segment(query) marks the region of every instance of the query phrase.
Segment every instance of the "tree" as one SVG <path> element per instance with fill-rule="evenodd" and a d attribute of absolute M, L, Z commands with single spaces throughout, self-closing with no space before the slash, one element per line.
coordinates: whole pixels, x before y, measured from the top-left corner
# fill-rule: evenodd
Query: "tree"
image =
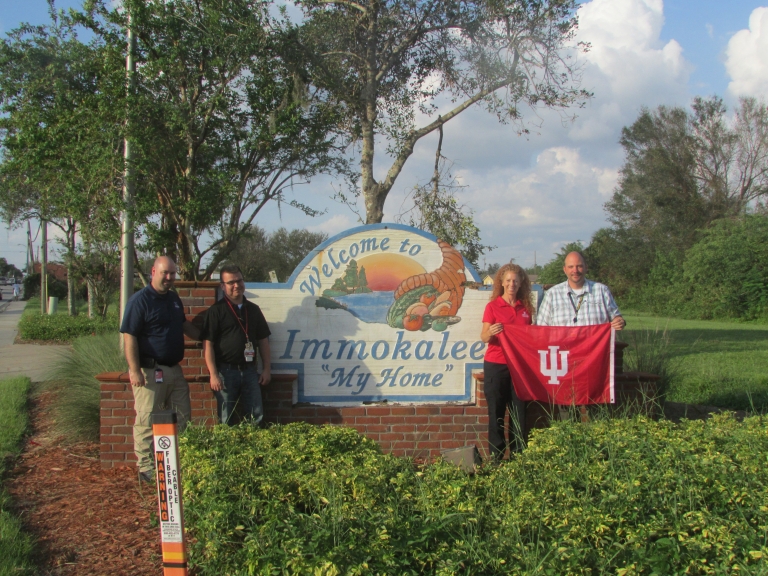
<path fill-rule="evenodd" d="M 427 185 L 415 187 L 412 193 L 413 208 L 396 217 L 396 221 L 401 221 L 407 216 L 409 225 L 428 231 L 458 249 L 467 260 L 476 268 L 481 255 L 496 247 L 483 245 L 480 238 L 480 231 L 474 222 L 472 209 L 458 203 L 456 193 L 462 186 L 458 185 L 450 173 L 450 166 L 446 165 L 447 159 L 441 155 L 444 128 L 440 125 L 433 177 Z"/>
<path fill-rule="evenodd" d="M 97 223 L 102 226 L 119 204 L 116 188 L 120 126 L 118 117 L 113 114 L 113 103 L 107 99 L 104 86 L 116 80 L 108 54 L 97 40 L 86 45 L 78 40 L 73 21 L 51 10 L 51 25 L 37 27 L 23 26 L 13 31 L 0 44 L 0 134 L 2 138 L 2 163 L 0 167 L 0 211 L 4 219 L 13 225 L 32 218 L 52 223 L 64 232 L 65 259 L 69 264 L 75 253 L 77 233 Z M 74 314 L 74 284 L 76 276 L 70 268 L 68 276 L 68 307 L 70 314 Z"/>
<path fill-rule="evenodd" d="M 336 122 L 332 107 L 307 97 L 303 78 L 283 55 L 284 43 L 272 24 L 268 4 L 259 0 L 178 0 L 126 0 L 119 9 L 110 9 L 102 2 L 94 2 L 85 21 L 112 45 L 123 47 L 122 33 L 131 14 L 131 26 L 137 37 L 137 85 L 129 100 L 129 134 L 137 149 L 139 206 L 159 217 L 144 220 L 145 251 L 168 251 L 176 260 L 182 279 L 206 279 L 247 234 L 257 214 L 270 200 L 288 204 L 312 215 L 318 211 L 285 197 L 286 191 L 322 171 L 334 172 L 345 168 L 335 151 L 336 145 L 332 129 Z"/>
<path fill-rule="evenodd" d="M 563 271 L 565 257 L 572 251 L 580 252 L 586 257 L 582 243 L 577 241 L 569 243 L 563 246 L 559 252 L 555 254 L 553 259 L 543 266 L 541 273 L 538 279 L 538 284 L 556 284 L 565 281 L 566 277 Z M 589 269 L 589 263 L 587 260 L 587 265 Z"/>
<path fill-rule="evenodd" d="M 502 121 L 517 121 L 522 132 L 528 132 L 522 124 L 523 106 L 542 106 L 561 109 L 580 103 L 590 95 L 577 87 L 579 76 L 567 60 L 572 51 L 567 49 L 577 25 L 574 0 L 473 1 L 457 0 L 298 0 L 306 20 L 293 28 L 313 84 L 320 90 L 322 97 L 339 108 L 352 141 L 361 141 L 360 172 L 367 224 L 382 221 L 386 197 L 418 141 L 475 104 L 482 103 Z M 373 176 L 377 135 L 388 139 L 387 151 L 393 162 L 380 182 Z M 450 102 L 453 107 L 422 126 L 416 126 L 417 111 L 432 116 L 443 102 Z"/>
<path fill-rule="evenodd" d="M 267 234 L 259 227 L 253 226 L 247 235 L 231 253 L 228 262 L 236 264 L 241 268 L 245 280 L 251 282 L 269 282 L 269 271 L 275 270 L 279 281 L 285 282 L 295 269 L 312 250 L 327 239 L 327 235 L 320 233 L 315 233 L 304 230 L 293 230 L 289 232 L 285 228 L 281 228 L 271 234 Z"/>

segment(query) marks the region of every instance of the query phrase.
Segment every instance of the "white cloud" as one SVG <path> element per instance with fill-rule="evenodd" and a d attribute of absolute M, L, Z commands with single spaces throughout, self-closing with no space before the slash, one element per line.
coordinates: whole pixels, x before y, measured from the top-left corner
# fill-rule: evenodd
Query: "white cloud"
<path fill-rule="evenodd" d="M 768 7 L 758 7 L 752 11 L 749 20 L 749 28 L 741 30 L 732 36 L 726 50 L 726 71 L 732 80 L 729 84 L 729 91 L 735 96 L 749 95 L 754 96 L 762 96 L 768 93 Z"/>
<path fill-rule="evenodd" d="M 310 226 L 307 226 L 307 230 L 314 232 L 323 232 L 331 236 L 348 229 L 355 227 L 360 224 L 346 214 L 336 214 L 318 224 Z"/>

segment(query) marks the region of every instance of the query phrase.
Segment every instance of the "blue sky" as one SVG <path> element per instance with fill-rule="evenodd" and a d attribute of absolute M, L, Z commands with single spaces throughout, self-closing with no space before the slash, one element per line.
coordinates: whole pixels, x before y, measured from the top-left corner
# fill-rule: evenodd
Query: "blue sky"
<path fill-rule="evenodd" d="M 516 136 L 512 127 L 499 125 L 494 118 L 479 109 L 467 111 L 446 126 L 443 154 L 454 162 L 453 173 L 465 187 L 459 199 L 473 210 L 484 242 L 498 247 L 486 257 L 488 262 L 503 262 L 511 258 L 524 265 L 545 262 L 566 242 L 577 240 L 588 242 L 593 232 L 606 225 L 603 207 L 614 189 L 623 158 L 618 139 L 622 127 L 632 123 L 642 106 L 687 105 L 694 96 L 720 95 L 731 108 L 744 94 L 764 98 L 768 91 L 768 0 L 592 0 L 580 3 L 580 39 L 590 42 L 593 49 L 583 58 L 584 76 L 582 85 L 596 94 L 574 122 L 564 125 L 556 115 L 542 113 L 543 126 L 526 139 Z M 358 224 L 354 213 L 331 200 L 333 181 L 321 178 L 293 192 L 298 200 L 328 211 L 313 220 L 287 208 L 270 207 L 256 219 L 266 229 L 303 227 L 334 234 Z M 385 205 L 385 221 L 390 221 L 408 205 L 407 192 L 416 184 L 430 180 L 436 138 L 427 137 L 418 145 Z M 3 35 L 24 21 L 39 25 L 48 21 L 48 4 L 43 0 L 0 0 L 0 31 Z M 24 262 L 24 232 L 0 227 L 0 255 L 19 266 Z M 56 7 L 79 6 L 80 0 L 59 0 Z M 377 168 L 387 169 L 382 161 Z"/>

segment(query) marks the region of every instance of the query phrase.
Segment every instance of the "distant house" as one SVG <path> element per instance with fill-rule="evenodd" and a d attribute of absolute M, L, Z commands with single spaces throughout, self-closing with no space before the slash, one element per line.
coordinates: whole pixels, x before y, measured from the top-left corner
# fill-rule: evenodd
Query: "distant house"
<path fill-rule="evenodd" d="M 494 281 L 494 279 L 492 275 L 487 275 L 483 278 L 482 283 L 487 286 L 492 286 Z"/>
<path fill-rule="evenodd" d="M 68 276 L 67 267 L 62 264 L 52 262 L 48 262 L 46 266 L 47 272 L 52 275 L 58 280 L 66 283 Z M 41 262 L 34 262 L 34 273 L 40 273 L 41 267 Z"/>

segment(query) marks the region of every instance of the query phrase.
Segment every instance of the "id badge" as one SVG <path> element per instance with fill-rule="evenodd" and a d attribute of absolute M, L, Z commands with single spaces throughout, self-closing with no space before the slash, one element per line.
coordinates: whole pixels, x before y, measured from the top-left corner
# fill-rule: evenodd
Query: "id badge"
<path fill-rule="evenodd" d="M 162 369 L 155 369 L 155 382 L 158 383 L 163 383 L 163 373 Z"/>
<path fill-rule="evenodd" d="M 255 357 L 255 353 L 254 348 L 251 341 L 246 342 L 244 354 L 246 362 L 253 362 Z"/>

